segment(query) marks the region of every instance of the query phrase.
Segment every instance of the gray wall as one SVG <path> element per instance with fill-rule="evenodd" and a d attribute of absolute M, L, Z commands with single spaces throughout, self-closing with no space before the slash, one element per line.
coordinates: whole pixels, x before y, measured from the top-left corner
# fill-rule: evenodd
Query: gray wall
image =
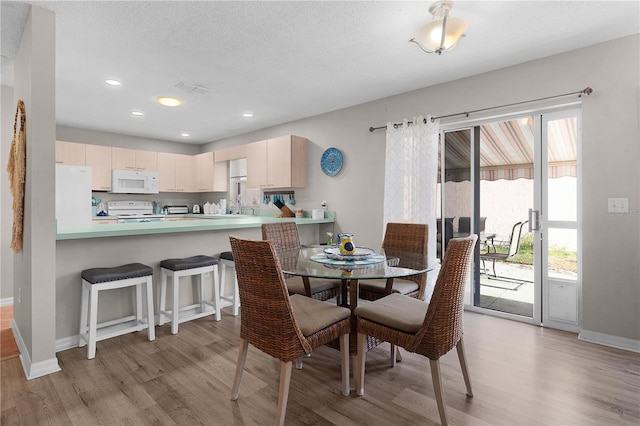
<path fill-rule="evenodd" d="M 0 163 L 2 166 L 2 179 L 0 179 L 0 246 L 2 249 L 0 251 L 0 303 L 12 305 L 11 300 L 13 296 L 13 253 L 9 248 L 12 235 L 12 199 L 9 188 L 9 183 L 5 171 L 13 135 L 13 115 L 15 111 L 16 103 L 13 96 L 13 87 L 2 86 L 0 92 L 1 98 L 0 117 L 3 117 L 0 121 Z"/>
<path fill-rule="evenodd" d="M 28 379 L 59 370 L 55 356 L 55 306 L 52 302 L 56 294 L 55 277 L 56 260 L 55 253 L 55 219 L 47 210 L 36 207 L 42 204 L 54 205 L 55 167 L 51 160 L 54 156 L 55 122 L 55 13 L 33 6 L 26 23 L 14 64 L 14 96 L 25 101 L 27 124 L 27 170 L 25 187 L 24 244 L 23 251 L 14 255 L 14 285 L 13 294 L 18 296 L 14 303 L 14 318 L 18 331 L 17 340 L 24 343 L 21 353 L 21 359 Z"/>
<path fill-rule="evenodd" d="M 484 108 L 581 90 L 589 85 L 595 92 L 583 102 L 582 154 L 583 174 L 582 186 L 583 218 L 583 329 L 592 333 L 615 336 L 637 342 L 640 338 L 640 237 L 639 107 L 640 37 L 636 35 L 444 84 L 439 85 L 215 142 L 205 146 L 202 150 L 217 149 L 289 133 L 305 136 L 313 142 L 309 152 L 309 185 L 300 192 L 299 198 L 324 197 L 338 214 L 337 231 L 347 231 L 355 234 L 358 244 L 376 247 L 380 244 L 382 233 L 385 131 L 370 133 L 367 128 L 420 115 L 442 115 Z M 321 173 L 319 162 L 322 151 L 332 146 L 342 149 L 346 165 L 336 177 L 327 177 Z M 629 197 L 630 214 L 614 216 L 607 214 L 607 197 Z M 502 111 L 491 111 L 491 115 L 516 110 L 506 108 Z"/>

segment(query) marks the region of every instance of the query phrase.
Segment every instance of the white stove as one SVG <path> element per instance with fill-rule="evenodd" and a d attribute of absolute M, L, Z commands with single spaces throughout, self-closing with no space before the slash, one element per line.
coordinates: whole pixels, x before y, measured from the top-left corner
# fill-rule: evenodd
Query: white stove
<path fill-rule="evenodd" d="M 109 216 L 117 216 L 119 223 L 156 222 L 165 220 L 163 215 L 153 214 L 153 203 L 146 201 L 109 201 L 107 205 Z"/>

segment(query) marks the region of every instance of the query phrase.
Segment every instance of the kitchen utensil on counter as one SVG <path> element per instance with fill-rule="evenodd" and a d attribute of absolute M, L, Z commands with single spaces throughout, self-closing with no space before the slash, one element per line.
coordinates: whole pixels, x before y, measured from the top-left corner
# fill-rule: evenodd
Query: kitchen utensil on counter
<path fill-rule="evenodd" d="M 188 208 L 188 206 L 184 205 L 166 205 L 163 207 L 167 210 L 167 214 L 187 214 L 189 213 Z"/>
<path fill-rule="evenodd" d="M 279 208 L 282 214 L 282 217 L 295 217 L 295 215 L 282 201 L 278 200 L 274 200 L 274 205 Z"/>

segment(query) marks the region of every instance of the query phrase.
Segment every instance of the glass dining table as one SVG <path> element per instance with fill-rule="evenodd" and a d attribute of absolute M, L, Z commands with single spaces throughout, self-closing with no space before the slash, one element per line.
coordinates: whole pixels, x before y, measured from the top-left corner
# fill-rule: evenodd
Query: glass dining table
<path fill-rule="evenodd" d="M 414 253 L 390 250 L 375 252 L 369 249 L 369 255 L 346 260 L 335 254 L 335 248 L 325 246 L 304 248 L 292 251 L 281 251 L 278 255 L 283 273 L 294 276 L 301 276 L 308 291 L 309 278 L 316 278 L 330 280 L 341 280 L 341 295 L 337 300 L 337 304 L 347 307 L 351 310 L 350 355 L 357 354 L 357 321 L 354 313 L 359 301 L 359 282 L 363 280 L 376 279 L 386 279 L 385 293 L 391 294 L 394 279 L 408 277 L 426 273 L 433 269 L 433 265 L 429 265 L 429 257 Z M 369 350 L 378 343 L 372 342 L 367 345 Z"/>

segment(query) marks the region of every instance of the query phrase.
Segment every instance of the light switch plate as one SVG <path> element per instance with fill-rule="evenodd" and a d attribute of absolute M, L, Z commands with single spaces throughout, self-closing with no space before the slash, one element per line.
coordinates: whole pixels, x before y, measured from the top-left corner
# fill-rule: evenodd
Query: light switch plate
<path fill-rule="evenodd" d="M 608 198 L 608 213 L 629 213 L 629 198 Z"/>

